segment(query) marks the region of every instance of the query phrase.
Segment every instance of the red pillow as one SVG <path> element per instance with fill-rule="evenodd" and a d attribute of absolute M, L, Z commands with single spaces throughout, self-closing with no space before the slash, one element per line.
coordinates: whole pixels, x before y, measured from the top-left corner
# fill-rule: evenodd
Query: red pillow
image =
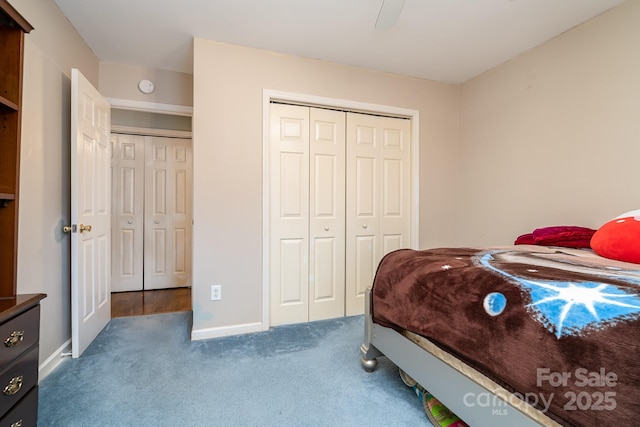
<path fill-rule="evenodd" d="M 526 244 L 532 245 L 555 246 L 575 248 L 590 248 L 590 240 L 596 230 L 584 227 L 576 226 L 553 226 L 534 229 L 532 233 L 520 235 L 514 242 L 515 245 Z"/>
<path fill-rule="evenodd" d="M 591 248 L 599 255 L 608 258 L 616 260 L 640 264 L 640 210 L 629 212 L 606 223 L 595 233 L 591 240 Z"/>
<path fill-rule="evenodd" d="M 518 236 L 514 243 L 514 245 L 535 245 L 535 241 L 532 233 L 529 233 Z"/>
<path fill-rule="evenodd" d="M 536 245 L 555 246 L 559 246 L 577 248 L 589 248 L 590 240 L 596 231 L 587 227 L 573 226 L 552 226 L 535 229 L 532 234 Z"/>

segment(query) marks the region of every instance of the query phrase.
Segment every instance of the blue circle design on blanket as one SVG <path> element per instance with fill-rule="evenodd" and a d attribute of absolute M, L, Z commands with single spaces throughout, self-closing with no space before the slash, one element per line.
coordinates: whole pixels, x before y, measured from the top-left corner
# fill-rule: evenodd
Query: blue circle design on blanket
<path fill-rule="evenodd" d="M 493 292 L 486 295 L 484 299 L 483 304 L 484 309 L 488 314 L 492 316 L 496 316 L 502 313 L 506 307 L 506 297 L 502 293 L 498 292 Z"/>
<path fill-rule="evenodd" d="M 604 283 L 596 281 L 573 282 L 560 280 L 529 279 L 515 276 L 493 265 L 495 251 L 483 254 L 480 258 L 480 264 L 493 271 L 506 277 L 528 292 L 532 302 L 524 306 L 534 313 L 534 318 L 542 324 L 559 339 L 563 336 L 576 336 L 587 330 L 597 330 L 612 326 L 621 321 L 640 318 L 640 295 L 636 292 L 627 292 L 611 283 Z M 640 285 L 638 271 L 634 277 L 615 276 L 616 279 L 630 283 L 636 286 Z"/>

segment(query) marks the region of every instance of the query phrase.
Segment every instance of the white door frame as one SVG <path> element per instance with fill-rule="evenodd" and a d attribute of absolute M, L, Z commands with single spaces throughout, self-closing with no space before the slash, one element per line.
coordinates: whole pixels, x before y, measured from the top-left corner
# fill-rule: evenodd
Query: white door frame
<path fill-rule="evenodd" d="M 263 210 L 262 214 L 263 242 L 262 248 L 263 258 L 263 269 L 262 273 L 263 283 L 262 330 L 268 330 L 270 323 L 269 315 L 270 291 L 269 275 L 270 257 L 269 245 L 270 239 L 270 217 L 269 213 L 270 193 L 270 182 L 269 145 L 270 106 L 271 101 L 280 101 L 309 106 L 337 108 L 355 112 L 370 113 L 395 117 L 407 118 L 411 120 L 411 218 L 410 247 L 417 249 L 419 234 L 419 111 L 412 109 L 324 97 L 265 89 L 263 93 L 263 190 Z"/>

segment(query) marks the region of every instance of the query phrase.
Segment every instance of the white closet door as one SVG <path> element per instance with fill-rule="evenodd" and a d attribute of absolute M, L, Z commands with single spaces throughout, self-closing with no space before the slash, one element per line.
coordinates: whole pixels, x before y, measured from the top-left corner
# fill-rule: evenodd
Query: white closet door
<path fill-rule="evenodd" d="M 345 270 L 345 113 L 331 110 L 310 108 L 310 121 L 311 125 L 309 174 L 310 180 L 309 192 L 310 212 L 309 285 L 310 295 L 308 320 L 312 321 L 344 316 Z"/>
<path fill-rule="evenodd" d="M 347 164 L 346 187 L 347 192 L 346 219 L 346 315 L 355 315 L 364 313 L 364 295 L 366 288 L 372 285 L 379 260 L 388 252 L 409 245 L 410 239 L 410 120 L 390 118 L 353 113 L 347 113 Z"/>
<path fill-rule="evenodd" d="M 146 160 L 145 173 L 145 216 L 144 285 L 145 289 L 155 289 L 190 286 L 191 262 L 192 201 L 191 200 L 192 164 L 191 141 L 187 139 L 146 136 L 145 141 Z"/>
<path fill-rule="evenodd" d="M 111 134 L 112 152 L 112 244 L 111 248 L 112 266 L 112 292 L 135 291 L 143 290 L 143 248 L 144 212 L 144 136 Z"/>
<path fill-rule="evenodd" d="M 269 159 L 270 175 L 270 317 L 271 326 L 308 321 L 309 281 L 309 109 L 305 107 L 271 104 L 270 109 Z"/>
<path fill-rule="evenodd" d="M 270 108 L 270 270 L 270 324 L 276 325 L 360 314 L 364 312 L 364 291 L 372 284 L 378 263 L 385 253 L 410 245 L 410 121 L 406 120 L 298 106 L 272 104 Z"/>

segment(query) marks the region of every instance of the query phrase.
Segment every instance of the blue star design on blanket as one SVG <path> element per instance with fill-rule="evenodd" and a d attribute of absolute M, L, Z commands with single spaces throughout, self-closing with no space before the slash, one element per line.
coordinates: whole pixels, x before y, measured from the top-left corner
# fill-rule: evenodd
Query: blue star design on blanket
<path fill-rule="evenodd" d="M 542 280 L 532 280 L 515 276 L 497 268 L 491 264 L 493 258 L 490 252 L 482 256 L 480 261 L 482 265 L 506 277 L 528 291 L 532 301 L 527 307 L 535 313 L 535 318 L 559 339 L 563 336 L 577 335 L 589 328 L 597 329 L 612 325 L 625 319 L 636 318 L 640 315 L 640 295 L 627 293 L 615 285 L 591 281 L 581 282 Z"/>

